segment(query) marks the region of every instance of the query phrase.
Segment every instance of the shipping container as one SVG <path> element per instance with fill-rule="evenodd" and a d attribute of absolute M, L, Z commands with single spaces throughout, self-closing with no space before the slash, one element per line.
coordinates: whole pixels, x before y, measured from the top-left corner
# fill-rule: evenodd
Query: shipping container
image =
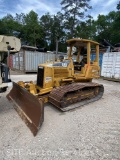
<path fill-rule="evenodd" d="M 54 52 L 41 52 L 35 51 L 21 50 L 21 51 L 12 56 L 13 68 L 14 69 L 19 70 L 25 72 L 37 72 L 38 64 L 41 64 L 46 62 L 47 61 L 55 61 L 55 54 L 52 53 Z"/>
<path fill-rule="evenodd" d="M 102 63 L 103 57 L 103 53 L 99 53 L 99 65 L 101 69 L 102 67 Z M 94 54 L 93 52 L 91 55 L 91 61 L 95 60 L 96 56 L 95 52 Z"/>
<path fill-rule="evenodd" d="M 36 52 L 33 51 L 25 51 L 24 58 L 24 66 L 25 72 L 33 72 L 37 71 L 38 64 L 41 64 L 46 62 L 47 61 L 52 61 L 50 60 L 55 61 L 55 54 L 48 52 L 50 53 L 38 52 L 34 51 Z"/>
<path fill-rule="evenodd" d="M 115 80 L 120 80 L 120 52 L 110 52 L 108 53 L 104 53 L 103 58 L 102 66 L 102 70 L 101 75 L 106 78 L 109 78 L 114 80 L 117 79 Z"/>

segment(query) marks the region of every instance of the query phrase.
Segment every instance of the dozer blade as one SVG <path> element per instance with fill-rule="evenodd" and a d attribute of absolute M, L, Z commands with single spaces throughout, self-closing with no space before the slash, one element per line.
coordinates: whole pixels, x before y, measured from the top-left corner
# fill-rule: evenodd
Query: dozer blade
<path fill-rule="evenodd" d="M 13 105 L 16 111 L 17 111 L 20 116 L 24 121 L 29 128 L 35 137 L 42 124 L 44 120 L 44 105 L 42 99 L 38 100 L 37 97 L 36 97 L 30 93 L 28 91 L 17 84 L 13 82 L 13 87 L 9 94 L 7 96 L 8 100 L 10 100 L 12 101 L 14 105 Z"/>

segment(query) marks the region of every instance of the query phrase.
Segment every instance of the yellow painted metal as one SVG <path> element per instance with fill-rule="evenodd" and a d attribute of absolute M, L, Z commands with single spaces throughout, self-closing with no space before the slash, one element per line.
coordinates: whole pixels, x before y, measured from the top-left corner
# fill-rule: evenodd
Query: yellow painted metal
<path fill-rule="evenodd" d="M 46 103 L 48 102 L 48 96 L 44 97 L 43 95 L 42 98 L 45 104 Z M 39 95 L 38 98 L 39 100 Z"/>
<path fill-rule="evenodd" d="M 99 65 L 99 45 L 96 45 L 96 61 Z"/>
<path fill-rule="evenodd" d="M 52 92 L 53 87 L 45 88 L 45 89 L 37 87 L 35 88 L 39 90 L 39 91 L 38 95 L 42 95 L 50 92 L 51 90 Z"/>
<path fill-rule="evenodd" d="M 87 44 L 85 43 L 89 42 L 94 45 L 99 45 L 99 43 L 98 42 L 86 39 L 83 39 L 76 38 L 72 39 L 66 41 L 70 46 L 72 43 L 72 47 L 73 45 L 76 46 L 78 42 L 80 44 L 81 44 L 82 47 L 83 44 Z M 79 45 L 79 46 L 80 46 L 80 45 Z"/>
<path fill-rule="evenodd" d="M 63 79 L 60 81 L 65 82 L 70 82 L 74 80 L 71 78 L 67 79 Z"/>
<path fill-rule="evenodd" d="M 87 64 L 90 65 L 90 42 L 87 42 Z"/>
<path fill-rule="evenodd" d="M 37 95 L 36 86 L 32 81 L 31 81 L 27 83 L 23 82 L 24 81 L 19 81 L 17 84 L 24 88 L 25 88 L 31 93 L 35 95 L 36 93 Z"/>
<path fill-rule="evenodd" d="M 23 81 L 19 81 L 17 84 L 24 88 L 25 87 L 25 83 Z"/>
<path fill-rule="evenodd" d="M 36 88 L 34 84 L 32 83 L 30 83 L 29 86 L 29 91 L 33 94 L 37 94 Z"/>
<path fill-rule="evenodd" d="M 100 69 L 99 64 L 99 43 L 98 43 L 94 41 L 83 39 L 78 39 L 74 38 L 67 41 L 70 47 L 68 55 L 68 59 L 63 60 L 62 62 L 60 61 L 52 62 L 48 62 L 44 64 L 40 64 L 39 67 L 44 69 L 44 73 L 42 78 L 43 82 L 43 85 L 41 86 L 32 83 L 32 82 L 26 85 L 22 82 L 19 82 L 19 85 L 25 88 L 33 94 L 41 97 L 43 94 L 43 98 L 45 99 L 44 102 L 47 102 L 48 100 L 44 95 L 47 94 L 52 91 L 54 87 L 58 87 L 62 85 L 65 85 L 71 82 L 88 82 L 92 81 L 93 78 L 99 78 L 99 73 Z M 81 69 L 75 70 L 74 69 L 74 64 L 72 58 L 72 47 L 75 46 L 78 48 L 78 52 L 77 61 L 78 62 Z M 81 49 L 85 47 L 86 49 L 87 47 L 87 63 L 84 64 L 84 66 L 80 65 L 80 61 Z M 91 63 L 90 58 L 90 53 L 92 44 L 96 49 L 96 57 L 95 61 Z"/>
<path fill-rule="evenodd" d="M 53 86 L 53 77 L 54 79 L 53 74 L 53 68 L 46 66 L 46 68 L 44 74 L 44 80 L 43 89 L 50 88 Z"/>
<path fill-rule="evenodd" d="M 69 77 L 69 72 L 68 68 L 58 67 L 56 68 L 54 68 L 54 78 L 59 78 L 57 79 Z"/>
<path fill-rule="evenodd" d="M 69 49 L 68 56 L 69 58 L 73 56 L 71 54 L 72 52 L 72 44 Z"/>

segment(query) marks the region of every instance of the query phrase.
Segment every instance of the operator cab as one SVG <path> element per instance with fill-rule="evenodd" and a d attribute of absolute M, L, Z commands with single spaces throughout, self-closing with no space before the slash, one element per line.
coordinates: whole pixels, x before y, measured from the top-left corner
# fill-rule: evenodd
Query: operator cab
<path fill-rule="evenodd" d="M 81 48 L 80 57 L 77 58 L 76 56 L 76 61 L 74 63 L 73 61 L 74 69 L 74 70 L 81 71 L 82 67 L 86 66 L 84 65 L 87 64 L 87 49 L 84 47 Z M 77 48 L 78 52 L 77 50 L 76 55 L 77 57 L 79 53 L 79 51 Z M 74 53 L 73 52 L 73 54 L 74 54 Z M 78 59 L 80 60 L 77 60 Z"/>
<path fill-rule="evenodd" d="M 74 55 L 76 55 L 76 60 L 77 61 L 73 62 L 74 68 L 75 71 L 79 71 L 82 72 L 82 71 L 86 64 L 87 65 L 97 65 L 99 64 L 98 60 L 99 62 L 99 43 L 97 43 L 97 42 L 85 39 L 81 39 L 73 38 L 75 39 L 71 39 L 67 41 L 67 42 L 69 46 L 69 51 L 68 56 L 69 58 L 73 56 Z M 95 58 L 94 62 L 91 62 L 90 56 L 91 52 L 91 47 L 94 47 L 95 49 L 96 55 L 95 53 Z M 72 54 L 73 50 L 73 46 L 74 48 L 75 46 L 77 51 L 73 53 Z"/>

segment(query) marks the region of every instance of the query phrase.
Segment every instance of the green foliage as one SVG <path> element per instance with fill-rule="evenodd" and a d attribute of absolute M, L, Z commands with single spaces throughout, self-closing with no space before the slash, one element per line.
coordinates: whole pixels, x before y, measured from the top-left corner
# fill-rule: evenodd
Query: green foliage
<path fill-rule="evenodd" d="M 75 36 L 75 34 L 76 26 L 79 25 L 81 19 L 85 17 L 85 12 L 89 9 L 91 9 L 91 5 L 90 7 L 89 4 L 88 4 L 90 0 L 68 0 L 70 1 L 66 0 L 62 0 L 61 3 L 62 6 L 62 10 L 64 10 L 65 27 L 69 32 L 70 33 L 69 37 L 71 37 L 71 38 Z"/>
<path fill-rule="evenodd" d="M 60 41 L 59 42 L 59 48 L 58 50 L 62 52 L 66 52 L 66 48 L 65 41 L 70 38 L 74 37 L 78 37 L 82 38 L 91 39 L 95 40 L 99 42 L 104 39 L 105 39 L 114 45 L 116 43 L 120 42 L 120 0 L 116 7 L 118 11 L 114 11 L 110 12 L 106 15 L 98 15 L 97 20 L 93 20 L 93 18 L 89 16 L 86 15 L 86 11 L 91 8 L 88 4 L 90 0 L 62 0 L 61 3 L 63 12 L 59 12 L 55 15 L 50 15 L 50 13 L 46 13 L 46 14 L 39 17 L 37 13 L 32 10 L 27 14 L 23 14 L 25 13 L 18 14 L 16 13 L 15 17 L 9 14 L 6 16 L 0 19 L 0 34 L 3 35 L 13 35 L 18 37 L 21 38 L 22 42 L 28 42 L 29 45 L 42 47 L 46 47 L 48 50 L 55 51 L 56 47 L 56 40 Z M 87 16 L 86 20 L 82 21 L 82 18 Z"/>
<path fill-rule="evenodd" d="M 2 18 L 1 20 L 1 24 L 3 28 L 2 30 L 1 28 L 0 35 L 3 31 L 4 34 L 9 35 L 13 35 L 14 30 L 15 31 L 19 32 L 21 28 L 21 24 L 20 26 L 19 23 L 16 21 L 14 19 L 12 15 L 8 14 L 8 15 Z"/>
<path fill-rule="evenodd" d="M 43 29 L 44 39 L 44 41 L 47 41 L 49 46 L 49 48 L 48 46 L 49 50 L 55 50 L 56 46 L 56 39 L 58 39 L 64 36 L 65 35 L 64 28 L 62 21 L 63 21 L 63 17 L 62 13 L 58 12 L 57 14 L 52 16 L 48 13 L 47 14 L 42 16 L 40 20 L 40 24 Z"/>
<path fill-rule="evenodd" d="M 88 39 L 94 39 L 96 31 L 96 23 L 93 19 L 89 19 L 85 22 L 81 22 L 80 25 L 79 24 L 76 28 L 76 33 L 77 37 Z"/>
<path fill-rule="evenodd" d="M 120 0 L 119 3 L 118 3 L 116 8 L 119 10 L 120 10 Z"/>
<path fill-rule="evenodd" d="M 23 26 L 25 37 L 24 35 L 25 40 L 29 42 L 31 44 L 29 45 L 37 46 L 38 44 L 37 42 L 41 41 L 40 40 L 41 35 L 42 37 L 42 31 L 41 33 L 42 29 L 41 26 L 39 24 L 38 18 L 38 14 L 33 11 L 30 11 L 24 18 L 25 23 L 24 28 Z"/>
<path fill-rule="evenodd" d="M 111 11 L 113 12 L 109 12 L 109 14 L 105 16 L 106 15 L 99 15 L 97 20 L 96 23 L 97 33 L 95 39 L 95 40 L 100 41 L 104 39 L 105 39 L 111 43 L 114 44 L 120 42 L 120 32 L 119 34 L 120 26 L 120 11 L 114 12 L 116 11 Z"/>

